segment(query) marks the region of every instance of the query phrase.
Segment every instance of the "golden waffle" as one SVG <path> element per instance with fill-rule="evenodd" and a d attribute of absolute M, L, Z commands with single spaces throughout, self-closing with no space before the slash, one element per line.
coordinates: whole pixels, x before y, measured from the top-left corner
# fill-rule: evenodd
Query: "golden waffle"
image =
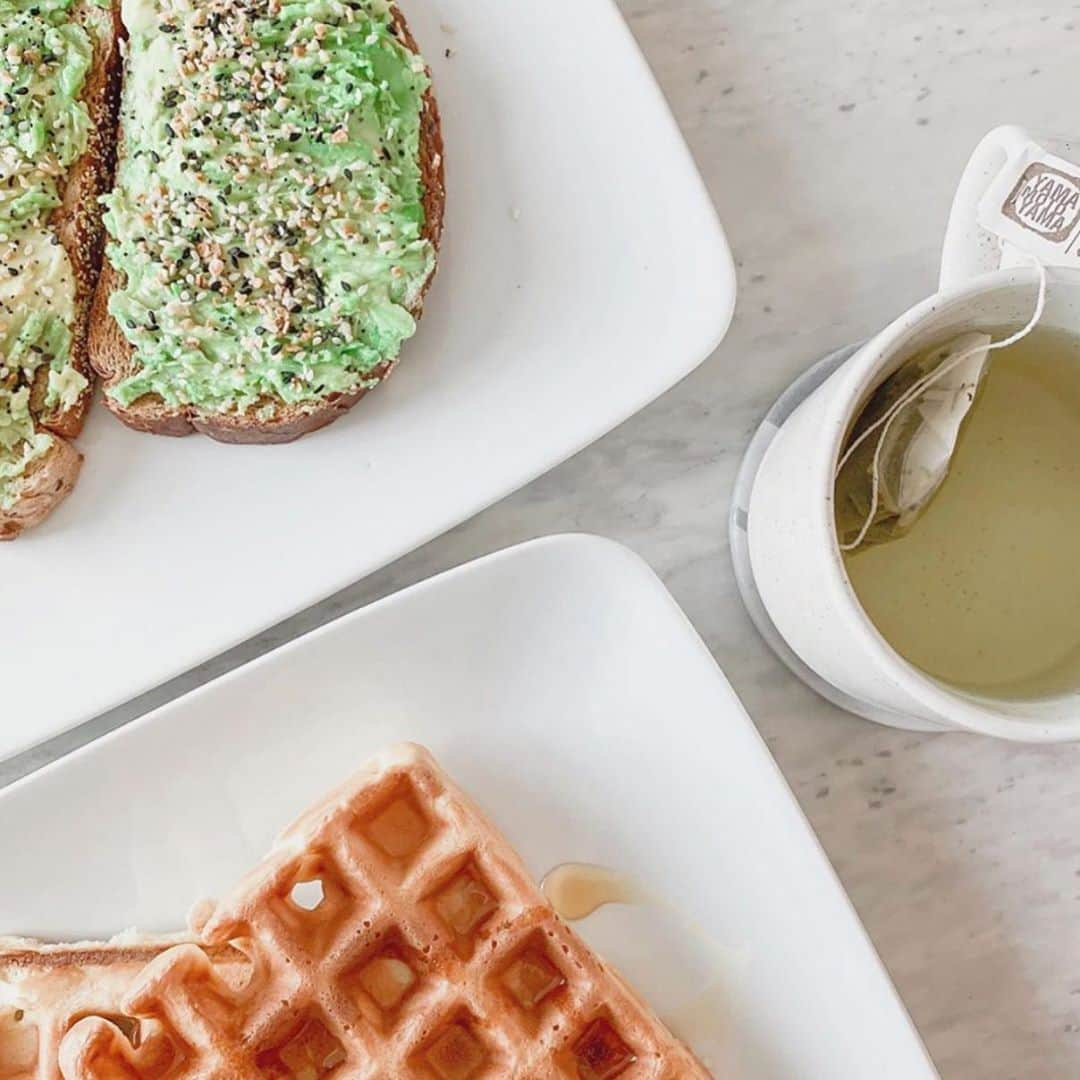
<path fill-rule="evenodd" d="M 139 1042 L 140 1024 L 123 1013 L 122 1003 L 137 977 L 150 961 L 178 943 L 181 937 L 138 938 L 129 936 L 108 942 L 53 945 L 22 939 L 0 939 L 0 1080 L 62 1080 L 57 1058 L 61 1037 L 78 1019 L 90 1015 L 105 1017 L 122 1032 Z M 247 963 L 230 947 L 214 953 L 222 977 L 238 984 L 237 973 Z M 153 1041 L 152 1025 L 140 1032 Z"/>
<path fill-rule="evenodd" d="M 224 901 L 195 911 L 192 926 L 209 949 L 231 942 L 251 958 L 251 979 L 241 989 L 228 984 L 201 949 L 191 944 L 169 950 L 151 962 L 122 1001 L 123 1012 L 155 1025 L 157 1045 L 135 1047 L 115 1025 L 98 1018 L 83 1019 L 63 1038 L 60 1060 L 66 1080 L 106 1080 L 187 1077 L 405 1080 L 471 1080 L 475 1078 L 686 1080 L 709 1075 L 614 972 L 603 964 L 553 913 L 511 848 L 422 748 L 404 745 L 386 752 L 282 834 L 268 858 Z"/>

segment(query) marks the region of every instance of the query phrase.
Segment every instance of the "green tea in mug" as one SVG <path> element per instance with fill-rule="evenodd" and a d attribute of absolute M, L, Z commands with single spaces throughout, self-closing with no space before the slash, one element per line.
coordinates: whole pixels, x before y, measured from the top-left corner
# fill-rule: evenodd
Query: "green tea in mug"
<path fill-rule="evenodd" d="M 870 529 L 868 539 L 844 555 L 847 574 L 864 610 L 885 639 L 902 657 L 943 683 L 982 696 L 1016 700 L 1042 698 L 1080 689 L 1080 336 L 1040 326 L 1019 343 L 990 354 L 973 401 L 962 422 L 945 477 L 916 517 L 902 527 Z M 852 532 L 851 499 L 841 470 L 836 493 L 837 526 L 841 541 Z"/>

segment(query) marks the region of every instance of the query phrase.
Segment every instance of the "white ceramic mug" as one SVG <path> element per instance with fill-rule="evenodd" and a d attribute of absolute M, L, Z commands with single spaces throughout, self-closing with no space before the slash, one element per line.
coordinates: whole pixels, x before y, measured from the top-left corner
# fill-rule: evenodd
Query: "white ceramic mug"
<path fill-rule="evenodd" d="M 873 390 L 912 353 L 967 330 L 1026 324 L 1034 309 L 1038 290 L 1038 270 L 1008 252 L 976 223 L 976 207 L 992 179 L 1029 136 L 1018 128 L 1008 127 L 992 131 L 977 148 L 959 185 L 945 241 L 939 292 L 905 313 L 863 346 L 789 415 L 775 435 L 760 464 L 749 499 L 746 522 L 749 558 L 756 589 L 775 627 L 801 660 L 843 696 L 867 704 L 863 713 L 892 726 L 922 730 L 965 730 L 1025 741 L 1054 741 L 1080 738 L 1080 694 L 1029 702 L 1000 701 L 958 691 L 921 672 L 892 649 L 862 609 L 846 574 L 835 532 L 833 498 L 835 469 L 847 432 Z M 1070 270 L 1052 270 L 1042 325 L 1080 331 L 1080 274 Z M 1076 150 L 1063 140 L 1038 140 L 1060 156 L 1079 158 Z"/>

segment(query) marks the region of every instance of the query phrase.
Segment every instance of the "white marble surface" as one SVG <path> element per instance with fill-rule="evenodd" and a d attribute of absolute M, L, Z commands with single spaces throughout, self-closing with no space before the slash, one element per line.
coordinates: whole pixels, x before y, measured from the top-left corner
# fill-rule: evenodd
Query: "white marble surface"
<path fill-rule="evenodd" d="M 662 574 L 744 699 L 834 863 L 945 1078 L 980 1080 L 1080 1077 L 1080 747 L 1024 748 L 961 736 L 918 737 L 849 718 L 815 698 L 783 670 L 755 635 L 736 598 L 724 532 L 729 493 L 742 447 L 770 402 L 804 366 L 834 345 L 865 336 L 933 288 L 940 239 L 954 183 L 976 139 L 997 123 L 1013 120 L 1044 131 L 1080 132 L 1075 49 L 1080 43 L 1080 8 L 1064 0 L 844 0 L 619 0 L 672 103 L 726 223 L 740 269 L 741 304 L 728 340 L 692 377 L 597 445 L 461 528 L 271 633 L 101 720 L 100 731 L 327 619 L 469 558 L 539 534 L 579 529 L 612 536 L 634 547 Z M 0 771 L 0 783 L 58 748 L 51 746 Z"/>

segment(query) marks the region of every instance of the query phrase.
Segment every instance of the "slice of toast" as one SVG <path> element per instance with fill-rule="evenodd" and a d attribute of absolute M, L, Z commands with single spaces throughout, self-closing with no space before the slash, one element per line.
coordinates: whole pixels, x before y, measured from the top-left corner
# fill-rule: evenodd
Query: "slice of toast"
<path fill-rule="evenodd" d="M 283 396 L 262 392 L 255 400 L 216 402 L 212 406 L 185 398 L 186 390 L 179 386 L 172 402 L 165 394 L 151 390 L 129 400 L 120 400 L 119 389 L 146 370 L 137 347 L 116 318 L 116 298 L 130 283 L 115 263 L 115 247 L 108 245 L 90 319 L 90 357 L 104 384 L 106 406 L 126 424 L 139 431 L 176 436 L 199 432 L 228 443 L 284 443 L 325 426 L 343 414 L 385 378 L 396 364 L 397 354 L 382 356 L 377 364 L 360 372 L 350 368 L 351 385 L 332 388 L 307 399 L 289 401 Z M 418 161 L 422 215 L 420 238 L 432 248 L 432 268 L 404 306 L 413 318 L 419 318 L 441 237 L 445 196 L 442 135 L 438 107 L 430 86 L 430 75 L 400 10 L 389 4 L 389 25 L 405 56 L 412 56 L 413 72 L 422 71 L 429 83 L 420 100 Z M 140 106 L 127 96 L 158 93 L 160 88 L 136 86 L 130 79 L 121 109 L 117 190 L 124 182 L 124 161 L 130 139 L 125 126 Z M 182 25 L 170 30 L 173 41 L 189 41 L 190 22 L 184 20 L 214 19 L 214 13 L 176 14 L 181 5 L 170 7 L 167 0 L 141 0 L 154 6 L 155 18 L 176 17 Z M 303 333 L 307 309 L 290 309 L 289 328 L 277 347 L 289 354 L 297 333 Z M 247 7 L 251 18 L 272 18 L 282 9 L 278 0 L 262 0 Z M 387 8 L 382 0 L 341 5 L 351 22 L 356 11 L 365 14 Z M 352 247 L 358 257 L 370 257 L 369 240 L 358 237 Z M 190 236 L 193 249 L 213 239 L 208 231 Z M 331 141 L 347 142 L 355 137 L 341 129 Z M 374 152 L 389 163 L 386 147 L 375 142 Z M 171 79 L 159 91 L 164 95 L 175 94 Z M 282 57 L 290 66 L 297 52 L 282 51 Z M 196 75 L 194 62 L 188 72 L 181 71 L 181 78 Z M 206 330 L 204 323 L 191 328 L 194 335 Z M 234 362 L 243 367 L 249 358 L 241 357 Z M 261 208 L 255 205 L 250 212 L 257 216 Z"/>
<path fill-rule="evenodd" d="M 55 237 L 64 253 L 48 252 L 50 272 L 33 273 L 21 251 L 34 241 L 28 230 L 14 230 L 9 241 L 0 237 L 0 271 L 26 286 L 10 304 L 0 305 L 0 334 L 38 309 L 47 311 L 55 274 L 69 275 L 73 290 L 72 316 L 68 322 L 70 363 L 63 372 L 65 392 L 50 392 L 50 363 L 38 361 L 34 367 L 33 354 L 9 365 L 9 356 L 0 355 L 0 420 L 21 420 L 28 437 L 7 446 L 0 438 L 0 540 L 12 539 L 47 516 L 74 487 L 83 458 L 68 440 L 78 435 L 93 397 L 93 372 L 87 353 L 88 318 L 101 260 L 103 235 L 99 197 L 107 188 L 111 177 L 120 70 L 119 23 L 111 11 L 88 0 L 75 0 L 66 17 L 86 33 L 93 53 L 79 93 L 90 121 L 83 152 L 55 179 L 61 203 L 28 226 L 37 235 L 45 231 Z M 0 76 L 0 98 L 24 84 L 35 56 L 19 56 L 16 44 L 0 63 L 11 82 Z M 13 171 L 26 165 L 9 145 L 6 166 Z M 48 61 L 43 61 L 46 77 L 54 73 Z"/>

